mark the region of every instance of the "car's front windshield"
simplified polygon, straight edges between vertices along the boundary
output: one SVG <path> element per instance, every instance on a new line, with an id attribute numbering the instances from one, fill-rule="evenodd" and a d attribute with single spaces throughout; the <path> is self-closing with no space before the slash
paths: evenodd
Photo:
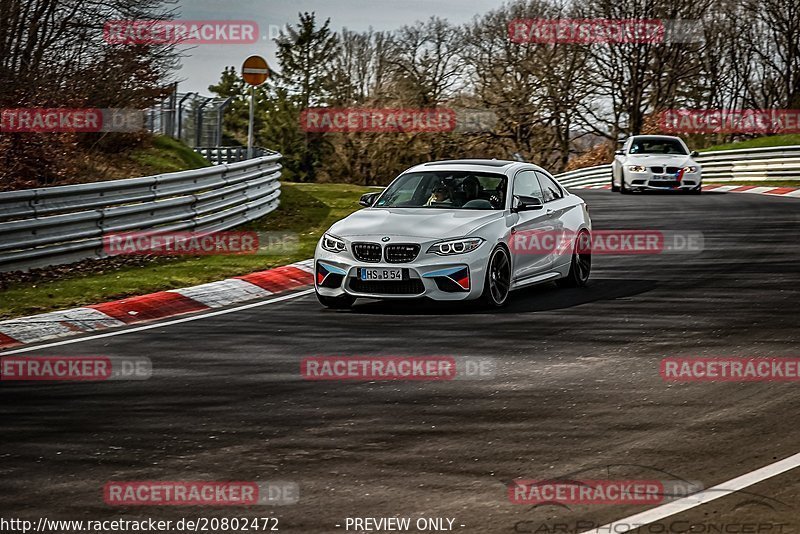
<path id="1" fill-rule="evenodd" d="M 402 175 L 387 188 L 374 205 L 376 207 L 394 207 L 456 209 L 473 209 L 496 210 L 504 208 L 507 182 L 506 176 L 500 174 L 460 171 L 432 171 L 430 172 L 415 172 Z"/>
<path id="2" fill-rule="evenodd" d="M 652 154 L 685 155 L 688 153 L 681 142 L 675 139 L 661 138 L 638 138 L 632 142 L 629 154 Z"/>

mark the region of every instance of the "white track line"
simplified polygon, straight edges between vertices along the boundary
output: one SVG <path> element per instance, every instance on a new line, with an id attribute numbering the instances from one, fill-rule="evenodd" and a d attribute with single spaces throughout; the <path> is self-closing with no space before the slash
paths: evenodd
<path id="1" fill-rule="evenodd" d="M 231 313 L 304 296 L 314 292 L 314 289 L 307 289 L 299 292 L 281 296 L 232 308 L 214 311 L 167 321 L 154 323 L 136 327 L 77 338 L 73 338 L 29 347 L 25 347 L 5 352 L 0 352 L 0 357 L 15 354 L 33 351 L 91 340 L 115 336 L 178 324 Z"/>
<path id="2" fill-rule="evenodd" d="M 659 520 L 688 510 L 728 495 L 745 488 L 793 469 L 800 467 L 800 453 L 794 455 L 728 481 L 681 499 L 613 522 L 593 530 L 587 531 L 581 534 L 607 534 L 611 532 L 618 534 L 630 531 L 655 522 Z"/>

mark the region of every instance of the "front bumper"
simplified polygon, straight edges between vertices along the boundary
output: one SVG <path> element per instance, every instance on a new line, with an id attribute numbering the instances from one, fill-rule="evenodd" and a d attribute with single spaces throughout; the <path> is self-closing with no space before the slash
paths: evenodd
<path id="1" fill-rule="evenodd" d="M 490 249 L 489 243 L 484 243 L 481 247 L 470 253 L 451 256 L 440 256 L 422 253 L 415 261 L 407 263 L 363 262 L 351 257 L 348 252 L 333 253 L 317 247 L 314 265 L 316 291 L 323 296 L 337 297 L 346 294 L 356 297 L 384 299 L 411 299 L 424 297 L 444 301 L 459 301 L 479 298 L 483 289 L 488 254 L 483 252 Z M 403 279 L 399 281 L 361 281 L 358 275 L 360 268 L 375 269 L 402 269 Z"/>
<path id="2" fill-rule="evenodd" d="M 692 190 L 699 189 L 702 185 L 702 179 L 701 172 L 687 173 L 679 180 L 675 176 L 666 174 L 658 174 L 648 171 L 642 172 L 634 172 L 630 171 L 626 177 L 626 185 L 629 189 L 640 190 Z"/>

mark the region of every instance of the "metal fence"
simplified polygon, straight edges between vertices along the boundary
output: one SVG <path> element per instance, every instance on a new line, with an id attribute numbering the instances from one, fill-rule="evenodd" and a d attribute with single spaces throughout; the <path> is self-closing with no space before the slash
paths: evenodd
<path id="1" fill-rule="evenodd" d="M 193 150 L 200 154 L 211 163 L 215 165 L 234 163 L 247 159 L 247 148 L 239 146 L 237 147 L 197 147 Z M 272 152 L 264 147 L 253 147 L 253 157 L 261 157 Z"/>
<path id="2" fill-rule="evenodd" d="M 272 154 L 237 163 L 153 176 L 102 182 L 15 191 L 0 193 L 0 272 L 69 263 L 83 259 L 104 257 L 103 236 L 118 232 L 157 231 L 162 232 L 195 231 L 209 232 L 226 230 L 261 217 L 279 206 L 281 154 Z"/>
<path id="3" fill-rule="evenodd" d="M 800 146 L 775 147 L 704 152 L 695 158 L 702 167 L 702 176 L 704 181 L 726 182 L 738 180 L 758 181 L 777 180 L 800 180 Z M 567 187 L 611 183 L 611 165 L 600 165 L 559 174 L 556 178 Z"/>
<path id="4" fill-rule="evenodd" d="M 145 128 L 152 133 L 169 136 L 180 140 L 190 146 L 221 146 L 223 141 L 223 126 L 224 112 L 231 102 L 232 98 L 207 97 L 194 93 L 183 93 L 173 92 L 156 106 L 147 110 L 145 114 Z"/>

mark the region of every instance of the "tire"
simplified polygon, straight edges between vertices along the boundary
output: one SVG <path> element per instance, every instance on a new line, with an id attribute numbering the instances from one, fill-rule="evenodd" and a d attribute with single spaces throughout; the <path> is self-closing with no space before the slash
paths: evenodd
<path id="1" fill-rule="evenodd" d="M 332 309 L 349 309 L 355 301 L 355 298 L 347 294 L 337 297 L 323 296 L 316 292 L 317 299 L 324 307 Z"/>
<path id="2" fill-rule="evenodd" d="M 613 173 L 612 172 L 611 187 L 611 191 L 614 192 L 619 192 L 620 190 L 619 186 L 616 186 L 614 183 Z"/>
<path id="3" fill-rule="evenodd" d="M 624 173 L 623 173 L 621 177 L 619 190 L 621 194 L 630 194 L 631 191 L 626 187 Z"/>
<path id="4" fill-rule="evenodd" d="M 558 287 L 583 287 L 587 284 L 591 271 L 591 237 L 588 231 L 581 231 L 576 240 L 570 264 L 570 269 L 566 277 L 557 281 Z M 578 252 L 582 250 L 587 252 Z"/>
<path id="5" fill-rule="evenodd" d="M 492 308 L 499 308 L 505 305 L 509 296 L 511 280 L 511 259 L 509 253 L 505 248 L 498 246 L 492 252 L 487 263 L 486 275 L 483 292 L 481 298 L 485 306 Z"/>
<path id="6" fill-rule="evenodd" d="M 702 186 L 701 186 L 694 189 L 690 190 L 690 194 L 696 195 L 700 195 L 702 192 Z"/>

